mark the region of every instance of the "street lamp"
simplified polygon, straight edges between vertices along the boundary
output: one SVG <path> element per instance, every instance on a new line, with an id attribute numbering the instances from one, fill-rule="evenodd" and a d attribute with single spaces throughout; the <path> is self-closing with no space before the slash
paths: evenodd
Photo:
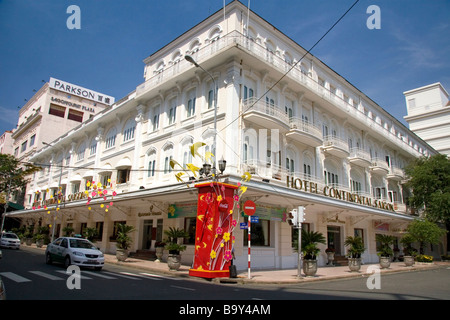
<path id="1" fill-rule="evenodd" d="M 60 173 L 58 187 L 56 204 L 55 213 L 52 224 L 52 231 L 51 242 L 53 242 L 54 241 L 55 229 L 57 215 L 58 207 L 59 209 L 60 196 L 59 192 L 60 192 L 59 188 L 61 188 L 61 182 L 63 165 L 61 161 L 61 164 Z M 45 142 L 41 142 L 45 145 L 51 148 L 53 146 Z"/>
<path id="2" fill-rule="evenodd" d="M 213 141 L 212 152 L 214 159 L 212 171 L 214 175 L 214 179 L 216 179 L 216 157 L 217 125 L 217 114 L 216 93 L 216 86 L 217 88 L 216 82 L 214 78 L 211 74 L 211 73 L 206 70 L 195 61 L 193 57 L 189 55 L 185 55 L 185 59 L 196 67 L 199 68 L 209 75 L 212 80 L 214 85 L 213 95 L 214 119 L 214 136 Z"/>

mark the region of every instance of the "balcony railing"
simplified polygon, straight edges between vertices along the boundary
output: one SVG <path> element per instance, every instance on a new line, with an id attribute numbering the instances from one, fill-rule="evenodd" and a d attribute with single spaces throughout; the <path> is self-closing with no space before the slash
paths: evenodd
<path id="1" fill-rule="evenodd" d="M 383 137 L 397 146 L 409 151 L 415 155 L 420 156 L 419 151 L 415 148 L 408 144 L 407 139 L 400 138 L 371 117 L 367 116 L 373 112 L 365 113 L 351 105 L 342 98 L 320 84 L 314 79 L 302 71 L 299 66 L 291 69 L 292 63 L 285 61 L 283 57 L 277 55 L 269 51 L 264 47 L 252 41 L 238 31 L 233 31 L 210 44 L 205 46 L 195 53 L 196 62 L 201 63 L 211 58 L 227 49 L 234 47 L 238 47 L 247 51 L 252 55 L 272 65 L 282 73 L 288 71 L 287 76 L 306 87 L 313 92 L 335 106 L 340 110 L 353 117 L 370 127 L 371 127 Z M 189 69 L 193 68 L 192 64 L 183 59 L 177 63 L 155 73 L 154 76 L 147 80 L 136 88 L 136 98 L 162 83 L 168 81 Z"/>
<path id="2" fill-rule="evenodd" d="M 381 169 L 383 171 L 387 172 L 389 171 L 389 167 L 386 161 L 386 160 L 378 158 L 373 158 L 372 161 L 371 166 L 372 170 L 377 170 Z"/>
<path id="3" fill-rule="evenodd" d="M 254 111 L 270 117 L 275 120 L 285 124 L 289 124 L 289 118 L 284 111 L 279 108 L 276 105 L 267 103 L 264 101 L 258 101 L 254 98 L 249 98 L 243 102 L 243 110 L 244 116 L 249 113 Z"/>
<path id="4" fill-rule="evenodd" d="M 290 118 L 290 127 L 291 129 L 295 129 L 314 136 L 318 138 L 323 140 L 323 137 L 321 128 L 307 121 L 297 118 Z"/>

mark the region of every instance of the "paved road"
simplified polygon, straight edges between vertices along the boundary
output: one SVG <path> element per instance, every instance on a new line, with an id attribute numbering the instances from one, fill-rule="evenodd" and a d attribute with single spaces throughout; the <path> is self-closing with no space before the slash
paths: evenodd
<path id="1" fill-rule="evenodd" d="M 259 285 L 215 284 L 202 279 L 188 279 L 166 276 L 120 266 L 108 265 L 100 272 L 87 269 L 81 269 L 80 289 L 68 289 L 67 282 L 75 284 L 75 280 L 69 276 L 61 265 L 46 265 L 43 251 L 27 249 L 15 250 L 3 249 L 3 258 L 0 262 L 0 274 L 6 286 L 8 300 L 124 300 L 180 300 L 193 301 L 218 300 L 222 301 L 237 300 L 257 301 L 262 300 L 311 300 L 334 299 L 374 299 L 387 300 L 420 299 L 450 299 L 450 267 L 433 270 L 383 275 L 380 279 L 380 289 L 368 289 L 366 277 L 352 279 L 318 282 L 290 285 Z"/>

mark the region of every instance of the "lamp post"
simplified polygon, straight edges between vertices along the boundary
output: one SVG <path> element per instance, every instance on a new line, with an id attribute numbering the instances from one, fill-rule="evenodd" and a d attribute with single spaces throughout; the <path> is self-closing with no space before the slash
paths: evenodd
<path id="1" fill-rule="evenodd" d="M 185 55 L 185 59 L 196 67 L 199 68 L 205 72 L 212 79 L 214 87 L 213 94 L 214 119 L 214 134 L 212 150 L 213 158 L 214 156 L 213 168 L 212 168 L 214 176 L 214 180 L 216 180 L 216 149 L 217 127 L 217 114 L 216 93 L 216 86 L 217 88 L 216 82 L 214 78 L 211 74 L 211 73 L 206 70 L 195 61 L 193 57 L 189 55 Z"/>
<path id="2" fill-rule="evenodd" d="M 54 240 L 55 231 L 55 227 L 57 215 L 57 213 L 59 206 L 60 199 L 59 194 L 59 189 L 61 186 L 62 173 L 63 165 L 61 161 L 59 180 L 58 187 L 56 204 L 55 213 L 52 224 L 52 231 L 51 242 L 55 241 Z M 45 145 L 51 148 L 53 146 L 45 142 L 41 142 Z"/>

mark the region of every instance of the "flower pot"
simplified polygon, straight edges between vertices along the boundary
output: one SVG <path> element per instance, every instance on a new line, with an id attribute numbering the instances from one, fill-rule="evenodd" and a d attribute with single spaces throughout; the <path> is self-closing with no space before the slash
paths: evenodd
<path id="1" fill-rule="evenodd" d="M 361 267 L 361 258 L 348 258 L 348 265 L 351 272 L 359 272 L 359 271 Z"/>
<path id="2" fill-rule="evenodd" d="M 382 269 L 386 269 L 390 267 L 391 262 L 390 261 L 390 257 L 388 257 L 380 256 L 380 265 Z"/>
<path id="3" fill-rule="evenodd" d="M 307 259 L 306 258 L 303 262 L 303 271 L 306 277 L 314 277 L 317 272 L 317 260 Z"/>
<path id="4" fill-rule="evenodd" d="M 410 267 L 414 265 L 415 261 L 413 256 L 404 256 L 403 259 L 404 257 L 404 262 L 407 267 Z"/>
<path id="5" fill-rule="evenodd" d="M 42 247 L 44 243 L 44 239 L 38 239 L 40 240 L 36 240 L 36 245 L 39 249 L 40 248 Z"/>
<path id="6" fill-rule="evenodd" d="M 169 254 L 167 259 L 167 263 L 170 271 L 178 271 L 181 266 L 181 255 L 179 254 Z"/>
<path id="7" fill-rule="evenodd" d="M 333 265 L 334 258 L 335 254 L 334 252 L 327 252 L 327 257 L 328 263 L 326 264 L 330 265 Z"/>
<path id="8" fill-rule="evenodd" d="M 126 260 L 127 259 L 129 254 L 128 250 L 120 249 L 116 249 L 116 257 L 118 261 L 122 261 L 122 262 Z"/>
<path id="9" fill-rule="evenodd" d="M 27 246 L 31 246 L 31 245 L 33 241 L 33 239 L 31 238 L 26 238 L 25 242 Z"/>
<path id="10" fill-rule="evenodd" d="M 156 247 L 155 250 L 156 258 L 157 256 L 156 262 L 160 262 L 162 258 L 164 249 L 164 247 Z"/>

